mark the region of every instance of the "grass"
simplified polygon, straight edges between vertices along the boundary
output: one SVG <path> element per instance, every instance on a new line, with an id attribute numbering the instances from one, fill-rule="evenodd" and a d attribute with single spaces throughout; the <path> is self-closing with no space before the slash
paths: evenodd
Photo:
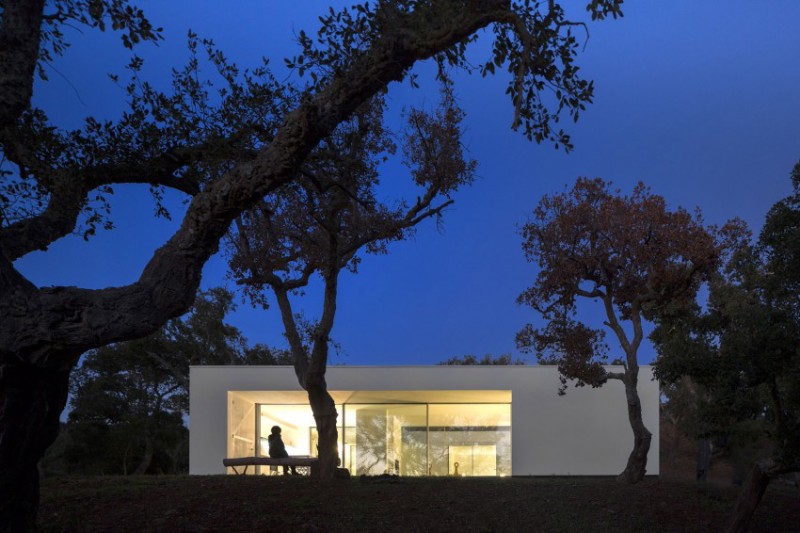
<path id="1" fill-rule="evenodd" d="M 737 487 L 672 479 L 649 478 L 635 486 L 622 485 L 611 478 L 356 478 L 321 484 L 304 477 L 206 476 L 162 476 L 158 477 L 63 477 L 44 480 L 39 521 L 42 531 L 304 531 L 308 532 L 401 531 L 448 531 L 471 532 L 514 531 L 672 531 L 693 532 L 721 530 L 738 491 Z M 751 531 L 797 531 L 800 523 L 800 493 L 794 487 L 775 485 L 769 489 L 757 511 Z"/>
<path id="2" fill-rule="evenodd" d="M 485 532 L 499 531 L 586 532 L 598 531 L 687 532 L 722 531 L 739 489 L 730 485 L 732 467 L 723 459 L 716 458 L 707 483 L 694 482 L 696 444 L 677 435 L 671 426 L 661 423 L 660 468 L 663 475 L 630 487 L 607 477 L 497 478 L 356 478 L 320 484 L 303 477 L 203 476 L 54 477 L 43 480 L 39 520 L 42 531 L 172 531 L 201 532 L 205 531 L 356 532 L 432 531 Z M 754 517 L 751 532 L 800 531 L 800 491 L 791 486 L 772 483 Z"/>

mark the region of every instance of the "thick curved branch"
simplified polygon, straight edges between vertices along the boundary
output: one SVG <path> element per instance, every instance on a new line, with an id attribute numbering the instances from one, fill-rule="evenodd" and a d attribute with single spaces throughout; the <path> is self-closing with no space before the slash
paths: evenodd
<path id="1" fill-rule="evenodd" d="M 79 183 L 68 179 L 58 180 L 62 186 L 55 188 L 49 197 L 44 211 L 33 217 L 18 221 L 4 228 L 0 228 L 0 248 L 8 260 L 13 261 L 35 250 L 46 250 L 52 242 L 74 231 L 86 197 L 86 193 Z"/>
<path id="2" fill-rule="evenodd" d="M 100 165 L 88 168 L 83 173 L 83 180 L 86 184 L 87 192 L 104 185 L 123 184 L 147 184 L 171 188 L 192 196 L 200 192 L 200 185 L 195 180 L 175 177 L 175 173 L 190 162 L 194 154 L 202 152 L 202 147 L 188 149 L 170 150 L 158 156 L 146 161 L 131 163 L 112 164 Z"/>
<path id="3" fill-rule="evenodd" d="M 8 296 L 13 287 L 0 287 L 0 315 L 21 317 L 25 320 L 3 320 L 0 324 L 0 347 L 42 364 L 58 365 L 58 361 L 38 361 L 56 345 L 65 354 L 149 334 L 171 318 L 189 309 L 200 281 L 203 264 L 218 250 L 219 242 L 236 216 L 297 175 L 301 165 L 313 148 L 364 102 L 385 88 L 390 82 L 400 80 L 412 65 L 464 40 L 476 31 L 496 20 L 509 9 L 509 0 L 474 0 L 465 3 L 456 15 L 421 33 L 413 31 L 415 19 L 426 16 L 424 12 L 414 12 L 400 24 L 409 24 L 407 31 L 393 32 L 379 40 L 347 69 L 333 79 L 329 85 L 289 114 L 270 145 L 264 148 L 254 161 L 241 164 L 193 198 L 180 228 L 169 241 L 155 252 L 136 283 L 123 287 L 92 290 L 59 287 L 42 289 L 21 302 L 11 302 Z M 23 335 L 24 329 L 33 326 L 37 331 Z"/>
<path id="4" fill-rule="evenodd" d="M 0 230 L 0 244 L 9 260 L 13 261 L 35 250 L 46 250 L 54 241 L 71 233 L 75 228 L 82 209 L 92 191 L 105 185 L 126 184 L 145 184 L 170 188 L 194 197 L 200 190 L 200 184 L 191 179 L 176 177 L 175 173 L 186 166 L 196 155 L 203 152 L 208 146 L 204 144 L 195 147 L 170 149 L 150 159 L 136 162 L 110 163 L 82 168 L 79 175 L 60 169 L 54 170 L 48 180 L 50 184 L 49 197 L 44 211 L 37 215 L 14 223 Z M 16 146 L 15 150 L 18 159 L 35 162 L 33 154 L 24 153 L 27 148 Z"/>
<path id="5" fill-rule="evenodd" d="M 59 179 L 59 185 L 53 188 L 44 211 L 33 217 L 18 221 L 0 230 L 0 244 L 7 258 L 14 261 L 33 251 L 46 249 L 55 241 L 73 232 L 86 201 L 87 196 L 94 188 L 86 190 L 79 181 L 68 179 Z M 129 168 L 127 173 L 120 173 L 113 179 L 108 180 L 109 184 L 116 183 L 139 183 L 166 187 L 181 191 L 189 195 L 198 194 L 199 186 L 194 182 L 169 175 L 141 174 Z"/>

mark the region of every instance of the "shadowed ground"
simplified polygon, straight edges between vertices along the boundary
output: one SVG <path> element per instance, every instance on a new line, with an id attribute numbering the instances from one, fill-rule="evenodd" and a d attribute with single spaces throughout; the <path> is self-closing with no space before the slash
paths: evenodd
<path id="1" fill-rule="evenodd" d="M 320 485 L 304 477 L 206 476 L 56 477 L 43 481 L 40 525 L 43 531 L 276 531 L 286 532 L 437 531 L 481 532 L 500 531 L 595 531 L 698 532 L 722 530 L 739 489 L 730 485 L 731 467 L 723 460 L 715 460 L 706 483 L 694 482 L 696 444 L 676 435 L 669 424 L 661 423 L 661 476 L 649 478 L 635 486 L 621 484 L 608 477 L 498 478 L 356 478 Z M 800 489 L 773 482 L 756 512 L 751 532 L 797 531 L 800 523 Z"/>
<path id="2" fill-rule="evenodd" d="M 55 478 L 44 481 L 40 523 L 43 531 L 342 531 L 720 531 L 737 493 L 737 488 L 709 483 L 649 478 L 637 486 L 622 485 L 609 478 L 403 478 L 375 478 L 340 480 L 322 486 L 305 477 L 202 476 Z M 771 486 L 756 514 L 753 531 L 793 531 L 800 522 L 800 492 L 789 486 Z"/>

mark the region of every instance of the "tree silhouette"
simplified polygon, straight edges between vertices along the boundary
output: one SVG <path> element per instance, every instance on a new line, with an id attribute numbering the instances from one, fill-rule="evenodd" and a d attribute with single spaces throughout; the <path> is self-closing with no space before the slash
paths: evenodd
<path id="1" fill-rule="evenodd" d="M 383 125 L 384 104 L 382 98 L 375 98 L 320 145 L 294 184 L 264 199 L 257 208 L 246 212 L 236 220 L 236 234 L 229 239 L 233 275 L 256 304 L 265 304 L 265 290 L 274 293 L 290 347 L 298 382 L 308 393 L 319 436 L 320 476 L 331 477 L 338 463 L 337 442 L 337 413 L 325 381 L 330 333 L 334 325 L 340 273 L 344 268 L 356 273 L 360 252 L 386 253 L 389 242 L 408 238 L 417 224 L 430 217 L 440 217 L 443 210 L 452 203 L 451 194 L 461 186 L 472 181 L 476 162 L 464 158 L 460 140 L 462 113 L 455 103 L 449 84 L 444 82 L 441 107 L 432 115 L 415 109 L 409 113 L 403 148 L 407 165 L 420 192 L 415 201 L 389 205 L 378 200 L 379 166 L 386 154 L 394 152 L 395 146 Z M 324 284 L 324 295 L 319 321 L 310 325 L 294 316 L 290 295 L 309 284 L 313 274 L 319 274 Z"/>
<path id="2" fill-rule="evenodd" d="M 659 354 L 656 364 L 658 378 L 670 384 L 688 376 L 702 386 L 710 399 L 698 408 L 702 409 L 704 430 L 712 434 L 742 426 L 771 441 L 770 457 L 755 463 L 731 515 L 728 531 L 745 531 L 751 517 L 770 481 L 781 474 L 800 471 L 800 323 L 800 300 L 797 291 L 800 275 L 800 163 L 792 171 L 794 193 L 776 204 L 769 212 L 757 243 L 741 242 L 725 266 L 710 283 L 708 301 L 705 309 L 695 304 L 662 316 L 653 335 Z"/>
<path id="3" fill-rule="evenodd" d="M 200 43 L 190 34 L 191 59 L 185 68 L 175 68 L 172 90 L 162 93 L 142 79 L 142 61 L 134 57 L 130 64 L 129 109 L 115 122 L 88 118 L 83 128 L 67 132 L 53 126 L 43 110 L 32 107 L 36 67 L 64 52 L 68 44 L 61 30 L 68 24 L 121 31 L 124 46 L 161 39 L 160 33 L 129 0 L 78 1 L 4 0 L 0 17 L 0 166 L 0 349 L 0 529 L 32 529 L 38 507 L 38 461 L 58 434 L 60 413 L 66 403 L 69 375 L 83 352 L 112 343 L 146 336 L 189 309 L 199 285 L 203 267 L 234 219 L 266 196 L 293 182 L 315 147 L 369 100 L 385 91 L 391 82 L 405 79 L 416 62 L 434 58 L 444 67 L 472 69 L 464 53 L 483 28 L 492 27 L 492 58 L 479 69 L 484 76 L 503 68 L 509 75 L 508 89 L 515 115 L 513 125 L 531 139 L 570 146 L 569 136 L 555 125 L 561 116 L 576 118 L 592 96 L 592 84 L 579 76 L 575 60 L 580 46 L 573 21 L 559 3 L 499 0 L 381 1 L 323 14 L 316 37 L 299 32 L 300 53 L 289 61 L 298 76 L 284 83 L 275 78 L 266 64 L 252 70 L 240 70 L 209 42 Z M 137 280 L 129 285 L 92 290 L 75 287 L 37 287 L 17 271 L 12 262 L 75 231 L 88 238 L 99 228 L 112 225 L 106 197 L 121 183 L 146 185 L 153 191 L 158 214 L 169 215 L 160 199 L 164 188 L 177 190 L 192 198 L 178 230 L 149 260 Z M 223 83 L 214 95 L 199 73 L 198 44 L 203 44 Z M 590 0 L 587 8 L 593 19 L 620 15 L 621 0 Z"/>

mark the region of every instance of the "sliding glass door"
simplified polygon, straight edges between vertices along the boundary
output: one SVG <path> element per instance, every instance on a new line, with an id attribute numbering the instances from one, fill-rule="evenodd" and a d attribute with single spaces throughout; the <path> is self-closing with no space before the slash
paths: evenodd
<path id="1" fill-rule="evenodd" d="M 346 404 L 344 408 L 345 414 L 345 467 L 357 475 L 374 475 L 387 474 L 410 475 L 424 475 L 427 461 L 426 452 L 427 447 L 424 433 L 420 435 L 408 432 L 408 428 L 424 428 L 427 424 L 427 404 Z"/>
<path id="2" fill-rule="evenodd" d="M 396 392 L 391 395 L 402 401 L 395 403 L 350 403 L 346 401 L 337 405 L 338 419 L 338 448 L 342 463 L 353 475 L 450 476 L 511 476 L 511 403 L 466 403 L 404 402 L 405 398 Z M 295 456 L 317 456 L 318 439 L 313 416 L 309 404 L 279 404 L 257 403 L 249 409 L 246 403 L 231 404 L 230 421 L 237 421 L 231 427 L 233 453 L 268 456 L 268 439 L 272 426 L 280 426 L 284 443 L 289 454 Z M 255 431 L 246 428 L 244 421 L 255 418 Z M 434 399 L 442 393 L 428 390 L 426 399 Z M 374 397 L 389 393 L 369 392 Z M 413 392 L 405 393 L 409 399 L 415 397 Z M 448 390 L 448 400 L 456 396 Z"/>

